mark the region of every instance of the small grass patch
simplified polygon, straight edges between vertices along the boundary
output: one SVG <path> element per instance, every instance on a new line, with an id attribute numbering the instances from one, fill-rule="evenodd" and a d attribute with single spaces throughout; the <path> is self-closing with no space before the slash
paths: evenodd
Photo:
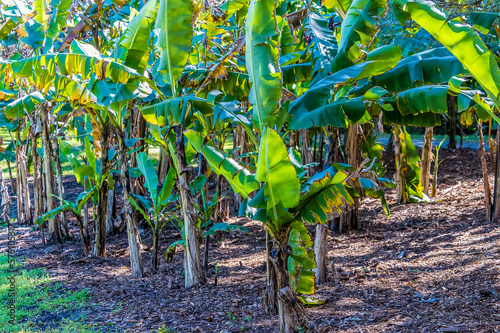
<path id="1" fill-rule="evenodd" d="M 7 254 L 0 254 L 0 323 L 2 323 L 2 332 L 19 332 L 28 333 L 43 332 L 52 333 L 75 332 L 99 332 L 93 325 L 85 324 L 85 308 L 89 307 L 90 296 L 86 290 L 73 292 L 68 290 L 63 283 L 54 283 L 45 269 L 39 269 L 27 270 L 22 268 L 20 263 L 16 262 L 17 274 L 15 280 L 15 310 L 16 323 L 10 322 L 8 310 L 10 281 L 7 279 L 14 274 L 9 269 Z"/>

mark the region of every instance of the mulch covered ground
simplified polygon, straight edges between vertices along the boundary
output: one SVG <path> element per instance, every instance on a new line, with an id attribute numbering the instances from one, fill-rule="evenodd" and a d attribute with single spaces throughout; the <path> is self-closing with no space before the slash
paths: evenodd
<path id="1" fill-rule="evenodd" d="M 472 150 L 440 151 L 444 160 L 439 169 L 438 202 L 401 205 L 390 204 L 391 216 L 387 218 L 376 199 L 363 199 L 361 214 L 364 225 L 361 231 L 329 235 L 329 281 L 317 289 L 317 294 L 326 299 L 326 304 L 305 309 L 310 321 L 304 331 L 319 332 L 500 332 L 500 223 L 487 223 L 485 217 L 481 165 L 477 152 Z M 231 234 L 210 245 L 208 283 L 204 286 L 187 290 L 183 288 L 182 250 L 178 250 L 172 262 L 167 263 L 162 257 L 160 273 L 151 274 L 151 252 L 146 248 L 153 243 L 147 227 L 142 240 L 146 249 L 143 255 L 147 276 L 140 279 L 131 278 L 128 258 L 126 253 L 127 241 L 125 233 L 108 238 L 108 258 L 82 258 L 79 241 L 60 245 L 42 245 L 40 233 L 31 231 L 28 226 L 17 226 L 18 240 L 17 255 L 26 257 L 25 268 L 46 267 L 55 280 L 66 282 L 67 288 L 74 290 L 86 289 L 92 296 L 92 306 L 80 310 L 85 314 L 89 323 L 95 323 L 103 332 L 155 332 L 164 325 L 165 332 L 277 332 L 276 316 L 264 313 L 260 294 L 266 283 L 264 229 L 260 223 L 244 219 L 231 220 L 248 229 L 251 234 Z M 163 231 L 161 243 L 163 250 L 181 236 L 172 226 Z M 68 176 L 65 185 L 68 198 L 73 199 L 83 190 Z M 0 252 L 6 249 L 6 229 L 1 229 Z M 388 194 L 389 202 L 394 202 L 395 197 L 392 189 Z"/>

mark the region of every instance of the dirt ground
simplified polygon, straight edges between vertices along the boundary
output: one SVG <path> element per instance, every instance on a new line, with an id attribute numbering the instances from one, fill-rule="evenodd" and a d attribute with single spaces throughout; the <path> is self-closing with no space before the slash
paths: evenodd
<path id="1" fill-rule="evenodd" d="M 483 188 L 480 160 L 476 151 L 463 149 L 454 151 L 441 150 L 442 163 L 439 171 L 438 202 L 400 205 L 390 204 L 391 216 L 387 218 L 377 200 L 363 199 L 361 214 L 364 229 L 341 235 L 329 234 L 329 282 L 317 287 L 317 294 L 328 300 L 325 304 L 305 308 L 309 318 L 307 332 L 500 332 L 500 223 L 487 223 L 485 216 Z M 182 249 L 178 249 L 172 262 L 167 263 L 162 256 L 160 273 L 151 274 L 151 251 L 152 237 L 145 226 L 142 240 L 145 246 L 143 256 L 147 276 L 139 279 L 131 278 L 127 250 L 127 240 L 124 232 L 107 239 L 107 258 L 82 258 L 76 225 L 73 220 L 72 230 L 77 241 L 60 245 L 42 245 L 40 231 L 31 232 L 29 226 L 16 226 L 18 242 L 17 256 L 26 258 L 25 268 L 45 267 L 56 280 L 66 282 L 67 288 L 74 290 L 86 289 L 92 296 L 93 305 L 83 310 L 89 323 L 96 323 L 102 332 L 154 332 L 163 327 L 165 332 L 277 332 L 276 315 L 264 313 L 260 293 L 265 287 L 265 232 L 260 222 L 233 218 L 231 222 L 244 226 L 251 234 L 227 234 L 219 241 L 209 245 L 209 269 L 206 285 L 188 290 L 183 289 Z M 173 227 L 166 227 L 160 240 L 163 251 L 181 236 Z M 67 198 L 74 200 L 83 189 L 69 176 L 65 178 Z M 6 250 L 6 229 L 1 228 L 0 251 Z M 395 203 L 394 190 L 388 192 L 388 202 Z"/>

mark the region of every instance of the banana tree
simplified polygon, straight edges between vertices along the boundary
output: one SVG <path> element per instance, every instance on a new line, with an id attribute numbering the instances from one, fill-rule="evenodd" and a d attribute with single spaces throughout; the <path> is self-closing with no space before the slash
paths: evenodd
<path id="1" fill-rule="evenodd" d="M 463 22 L 457 18 L 453 19 L 449 19 L 448 14 L 442 10 L 433 2 L 422 0 L 396 0 L 395 3 L 403 12 L 401 19 L 413 19 L 422 27 L 441 43 L 456 57 L 479 84 L 483 90 L 494 104 L 494 109 L 485 109 L 496 122 L 500 124 L 500 120 L 494 112 L 500 110 L 500 70 L 497 59 L 491 50 L 486 46 L 477 32 L 472 26 Z M 496 168 L 493 210 L 492 214 L 487 214 L 493 219 L 497 219 L 500 215 L 500 201 L 497 195 L 500 191 L 500 168 Z M 497 166 L 499 155 L 497 150 Z"/>
<path id="2" fill-rule="evenodd" d="M 175 185 L 175 168 L 170 168 L 165 181 L 161 189 L 160 193 L 158 193 L 158 178 L 152 162 L 144 151 L 137 155 L 139 169 L 146 179 L 145 186 L 149 192 L 149 201 L 147 198 L 134 194 L 128 198 L 130 202 L 142 215 L 149 224 L 153 232 L 153 253 L 152 264 L 154 272 L 158 270 L 158 261 L 159 239 L 162 228 L 174 217 L 174 211 L 178 209 L 178 206 L 168 209 L 171 204 L 177 200 L 177 195 L 172 195 L 172 191 Z M 137 202 L 138 201 L 147 208 L 146 212 Z M 148 212 L 152 215 L 152 222 Z"/>
<path id="3" fill-rule="evenodd" d="M 89 242 L 84 230 L 83 224 L 83 220 L 81 212 L 85 204 L 95 193 L 96 188 L 95 187 L 88 191 L 82 192 L 77 198 L 75 202 L 70 202 L 61 198 L 59 198 L 62 204 L 58 207 L 42 215 L 37 219 L 37 223 L 40 224 L 47 220 L 51 219 L 58 214 L 64 212 L 69 212 L 73 214 L 77 220 L 78 225 L 82 241 L 83 251 L 85 256 L 89 256 Z"/>

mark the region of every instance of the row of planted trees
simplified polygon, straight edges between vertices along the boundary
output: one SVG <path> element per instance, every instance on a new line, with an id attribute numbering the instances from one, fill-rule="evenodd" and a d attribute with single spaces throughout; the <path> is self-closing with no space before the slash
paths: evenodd
<path id="1" fill-rule="evenodd" d="M 266 229 L 267 288 L 263 298 L 266 308 L 279 314 L 280 332 L 296 332 L 301 303 L 315 303 L 314 286 L 325 281 L 326 243 L 326 224 L 334 217 L 332 227 L 342 231 L 359 227 L 359 205 L 363 196 L 378 197 L 389 214 L 382 186 L 396 186 L 398 203 L 425 199 L 429 191 L 432 145 L 426 145 L 420 159 L 405 126 L 426 127 L 426 142 L 432 142 L 432 127 L 441 124 L 442 115 L 456 111 L 465 125 L 498 119 L 494 112 L 499 109 L 500 73 L 498 66 L 498 13 L 472 13 L 467 22 L 450 18 L 431 2 L 418 0 L 374 1 L 370 0 L 306 2 L 264 0 L 215 2 L 192 2 L 188 0 L 151 0 L 146 3 L 97 2 L 77 7 L 70 0 L 34 1 L 33 6 L 17 1 L 2 6 L 3 23 L 0 34 L 4 48 L 4 59 L 0 64 L 1 79 L 2 123 L 13 139 L 3 155 L 16 166 L 17 219 L 40 224 L 42 232 L 47 222 L 47 239 L 58 242 L 71 238 L 66 211 L 76 218 L 85 256 L 91 251 L 88 206 L 92 206 L 94 225 L 93 255 L 106 255 L 106 234 L 112 232 L 116 195 L 123 195 L 124 207 L 121 215 L 126 224 L 132 273 L 134 277 L 144 276 L 138 221 L 148 221 L 153 234 L 153 270 L 158 269 L 159 236 L 164 225 L 173 220 L 182 232 L 186 289 L 205 282 L 200 245 L 205 236 L 205 250 L 214 231 L 237 228 L 221 221 L 229 211 L 228 191 L 241 214 L 262 222 Z M 412 19 L 444 46 L 413 54 L 376 36 L 387 32 L 378 27 L 386 14 L 401 21 Z M 375 133 L 381 124 L 392 125 L 396 167 L 395 182 L 384 179 L 383 148 L 376 143 Z M 64 200 L 62 160 L 67 161 L 85 190 L 74 202 Z M 33 176 L 33 207 L 27 178 L 31 169 Z M 308 232 L 307 225 L 316 225 L 315 244 Z M 152 159 L 152 148 L 160 150 L 159 158 Z M 167 258 L 172 255 L 175 244 L 166 251 Z M 437 163 L 434 167 L 434 189 L 437 178 Z M 486 198 L 490 200 L 489 185 L 485 185 Z M 64 139 L 76 135 L 76 144 Z M 493 218 L 500 210 L 487 210 Z M 210 182 L 216 183 L 216 191 L 210 191 Z"/>

